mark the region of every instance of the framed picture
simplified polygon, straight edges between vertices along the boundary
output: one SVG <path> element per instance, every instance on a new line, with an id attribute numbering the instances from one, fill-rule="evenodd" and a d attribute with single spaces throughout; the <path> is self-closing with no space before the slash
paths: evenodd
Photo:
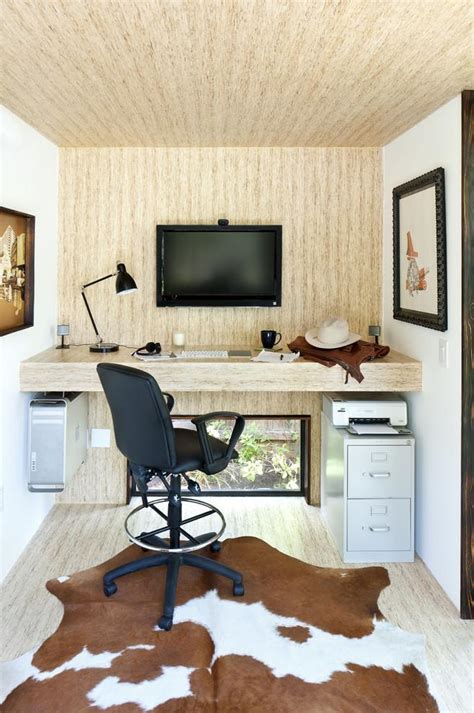
<path id="1" fill-rule="evenodd" d="M 394 301 L 393 318 L 440 331 L 447 331 L 447 281 L 444 168 L 438 168 L 393 189 L 393 237 Z"/>
<path id="2" fill-rule="evenodd" d="M 34 240 L 35 216 L 2 207 L 0 207 L 0 336 L 29 327 L 33 326 L 34 310 Z"/>

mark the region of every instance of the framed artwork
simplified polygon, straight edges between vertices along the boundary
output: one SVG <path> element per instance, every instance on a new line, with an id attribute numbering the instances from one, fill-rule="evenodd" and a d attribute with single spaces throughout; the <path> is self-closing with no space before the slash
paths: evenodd
<path id="1" fill-rule="evenodd" d="M 34 308 L 34 242 L 35 216 L 2 207 L 0 207 L 0 336 L 29 327 L 33 326 Z"/>
<path id="2" fill-rule="evenodd" d="M 393 189 L 393 247 L 394 293 L 393 318 L 440 331 L 447 331 L 447 281 L 444 168 L 438 168 Z"/>

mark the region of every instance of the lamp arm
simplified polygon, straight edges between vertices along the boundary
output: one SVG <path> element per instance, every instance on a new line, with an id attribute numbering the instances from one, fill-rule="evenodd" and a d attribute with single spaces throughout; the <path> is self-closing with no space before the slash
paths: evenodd
<path id="1" fill-rule="evenodd" d="M 103 341 L 99 333 L 95 322 L 90 308 L 84 292 L 84 288 L 83 287 L 81 292 L 87 311 L 95 332 L 97 339 L 97 344 L 99 344 Z"/>
<path id="2" fill-rule="evenodd" d="M 118 271 L 115 272 L 107 275 L 90 282 L 83 285 L 81 289 L 83 290 L 88 287 L 95 284 L 112 277 L 116 276 Z"/>
<path id="3" fill-rule="evenodd" d="M 81 287 L 81 292 L 87 311 L 95 332 L 97 340 L 97 344 L 99 344 L 103 341 L 99 333 L 89 305 L 84 292 L 86 288 L 90 286 L 110 278 L 115 276 L 117 274 L 117 270 L 115 273 L 112 273 L 85 284 Z"/>

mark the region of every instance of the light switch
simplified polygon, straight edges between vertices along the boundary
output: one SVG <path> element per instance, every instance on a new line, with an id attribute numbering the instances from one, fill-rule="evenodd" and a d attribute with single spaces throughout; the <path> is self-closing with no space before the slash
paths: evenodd
<path id="1" fill-rule="evenodd" d="M 110 444 L 111 434 L 110 429 L 103 429 L 91 428 L 91 434 L 90 445 L 94 448 L 100 447 L 105 448 L 109 448 Z"/>
<path id="2" fill-rule="evenodd" d="M 440 338 L 439 341 L 439 365 L 444 368 L 448 368 L 448 340 Z"/>

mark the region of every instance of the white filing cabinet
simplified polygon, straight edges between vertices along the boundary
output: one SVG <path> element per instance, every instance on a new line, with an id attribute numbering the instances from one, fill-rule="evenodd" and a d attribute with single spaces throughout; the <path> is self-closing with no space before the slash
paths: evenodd
<path id="1" fill-rule="evenodd" d="M 326 415 L 322 412 L 321 467 L 321 504 L 323 516 L 335 540 L 343 561 L 348 563 L 409 562 L 414 560 L 414 460 L 415 438 L 408 435 L 378 436 L 350 434 L 345 428 L 335 428 Z"/>

